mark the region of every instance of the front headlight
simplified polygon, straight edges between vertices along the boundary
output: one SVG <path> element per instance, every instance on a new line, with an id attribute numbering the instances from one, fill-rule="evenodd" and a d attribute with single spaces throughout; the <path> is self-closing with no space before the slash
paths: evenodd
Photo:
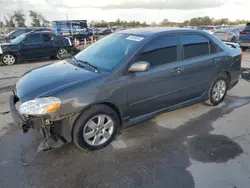
<path id="1" fill-rule="evenodd" d="M 25 102 L 24 103 L 20 105 L 19 112 L 20 114 L 31 115 L 42 115 L 51 113 L 56 111 L 59 107 L 61 103 L 60 99 L 53 97 L 48 97 L 44 98 L 36 98 L 36 99 Z"/>

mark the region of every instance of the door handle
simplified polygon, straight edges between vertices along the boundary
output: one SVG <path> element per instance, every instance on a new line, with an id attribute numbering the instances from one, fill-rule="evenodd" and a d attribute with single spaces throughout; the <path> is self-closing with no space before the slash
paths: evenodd
<path id="1" fill-rule="evenodd" d="M 184 69 L 182 68 L 178 68 L 180 67 L 176 68 L 171 72 L 175 74 L 181 74 L 179 73 L 183 72 Z"/>
<path id="2" fill-rule="evenodd" d="M 219 58 L 214 58 L 214 63 L 217 63 L 221 60 Z"/>

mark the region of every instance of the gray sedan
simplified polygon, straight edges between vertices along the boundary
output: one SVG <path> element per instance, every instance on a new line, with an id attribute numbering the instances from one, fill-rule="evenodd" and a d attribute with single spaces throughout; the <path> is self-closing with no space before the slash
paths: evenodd
<path id="1" fill-rule="evenodd" d="M 31 127 L 38 130 L 44 135 L 44 142 L 40 145 L 39 150 L 49 150 L 54 149 L 67 142 L 73 141 L 79 148 L 92 150 L 101 148 L 110 143 L 121 130 L 137 123 L 153 117 L 160 113 L 169 111 L 204 101 L 215 106 L 221 103 L 225 97 L 228 90 L 235 86 L 238 82 L 242 57 L 240 48 L 233 44 L 226 45 L 215 37 L 206 32 L 187 29 L 161 28 L 141 28 L 121 31 L 107 36 L 85 49 L 73 58 L 32 70 L 23 75 L 16 85 L 10 100 L 11 113 L 14 120 L 26 133 Z"/>
<path id="2" fill-rule="evenodd" d="M 232 42 L 236 42 L 239 38 L 240 33 L 240 29 L 238 28 L 226 28 L 222 29 L 218 31 L 215 32 L 214 35 L 215 36 L 221 40 L 224 41 Z"/>

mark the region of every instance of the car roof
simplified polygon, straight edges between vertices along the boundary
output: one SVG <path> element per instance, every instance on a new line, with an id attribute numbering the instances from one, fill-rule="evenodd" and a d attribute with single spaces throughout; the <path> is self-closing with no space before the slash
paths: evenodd
<path id="1" fill-rule="evenodd" d="M 151 27 L 149 28 L 140 28 L 128 29 L 116 32 L 117 33 L 129 34 L 133 35 L 150 36 L 162 33 L 167 33 L 171 31 L 172 32 L 186 31 L 191 32 L 201 32 L 193 29 L 184 28 L 170 27 Z"/>
<path id="2" fill-rule="evenodd" d="M 39 33 L 37 34 L 42 33 L 52 33 L 54 32 L 47 30 L 43 30 L 45 31 L 32 31 L 28 33 Z"/>

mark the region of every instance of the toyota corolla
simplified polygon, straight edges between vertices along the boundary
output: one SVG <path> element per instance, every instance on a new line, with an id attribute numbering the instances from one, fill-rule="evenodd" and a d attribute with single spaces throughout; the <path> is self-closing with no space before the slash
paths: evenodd
<path id="1" fill-rule="evenodd" d="M 79 148 L 92 150 L 102 148 L 111 142 L 120 131 L 127 127 L 162 113 L 204 101 L 208 101 L 212 105 L 217 105 L 222 102 L 226 95 L 228 90 L 237 84 L 239 79 L 241 63 L 241 50 L 234 44 L 227 45 L 207 32 L 186 29 L 150 28 L 141 28 L 121 31 L 107 36 L 84 50 L 73 58 L 32 70 L 24 74 L 16 84 L 10 100 L 10 107 L 12 116 L 15 122 L 21 126 L 25 133 L 31 128 L 36 129 L 45 137 L 38 150 L 50 150 L 59 147 L 65 143 L 73 141 Z"/>

